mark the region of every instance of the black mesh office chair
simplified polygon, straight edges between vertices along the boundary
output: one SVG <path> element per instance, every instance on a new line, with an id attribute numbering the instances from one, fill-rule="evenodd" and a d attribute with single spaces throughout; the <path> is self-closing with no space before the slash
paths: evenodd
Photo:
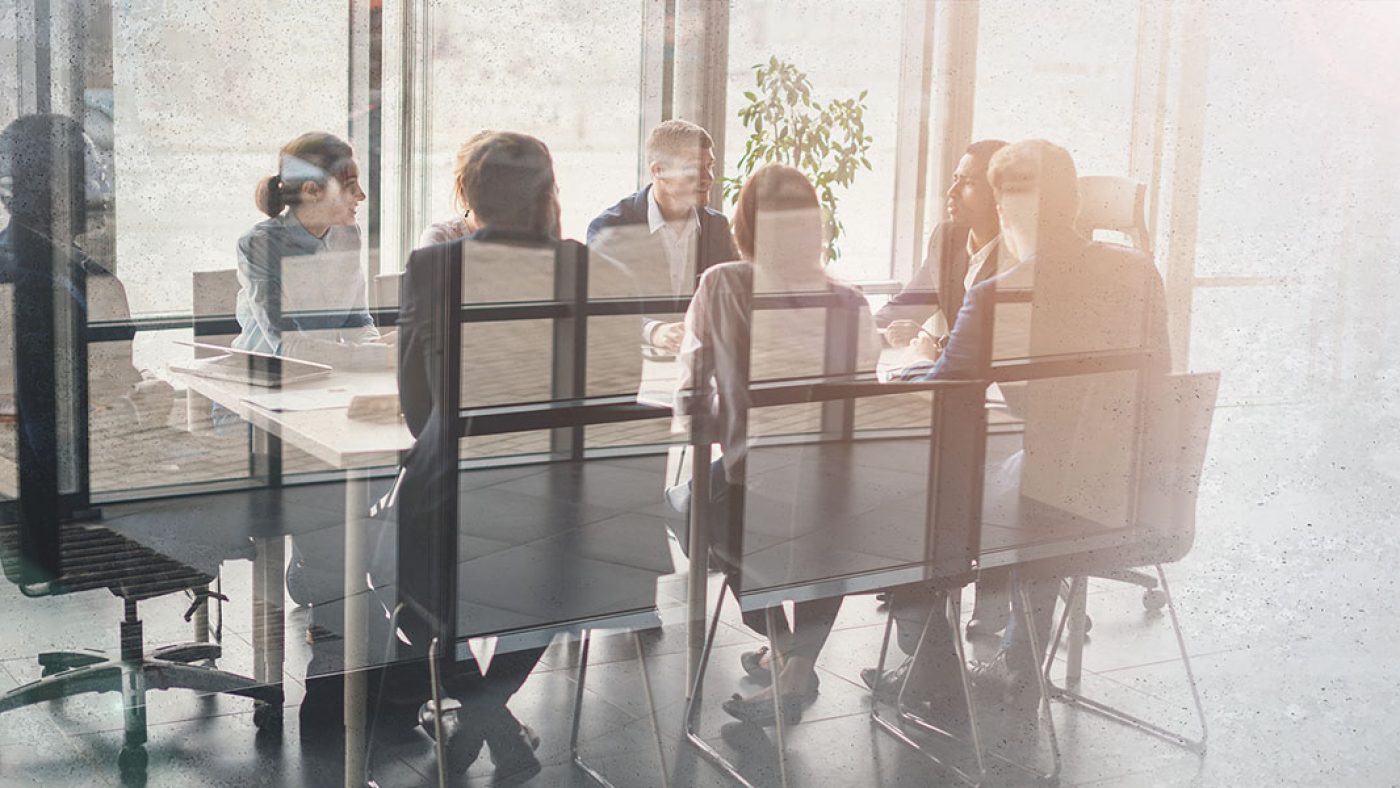
<path id="1" fill-rule="evenodd" d="M 145 698 L 147 690 L 187 689 L 203 693 L 220 693 L 250 698 L 257 702 L 253 721 L 262 730 L 280 729 L 283 698 L 281 685 L 267 685 L 208 665 L 192 664 L 220 658 L 221 645 L 204 642 L 170 645 L 145 653 L 142 623 L 137 614 L 137 603 L 175 593 L 193 592 L 194 601 L 186 615 L 187 620 L 208 603 L 213 578 L 142 545 L 103 525 L 72 523 L 61 525 L 61 574 L 54 580 L 38 584 L 24 583 L 19 556 L 19 529 L 13 525 L 0 526 L 0 558 L 6 577 L 16 584 L 25 596 L 39 597 L 105 589 L 124 601 L 124 619 L 120 622 L 119 657 L 92 651 L 45 652 L 38 656 L 43 678 L 0 695 L 0 712 L 84 693 L 121 692 L 124 711 L 124 743 L 118 759 L 122 774 L 132 776 L 144 773 L 147 757 L 144 745 L 147 740 Z"/>

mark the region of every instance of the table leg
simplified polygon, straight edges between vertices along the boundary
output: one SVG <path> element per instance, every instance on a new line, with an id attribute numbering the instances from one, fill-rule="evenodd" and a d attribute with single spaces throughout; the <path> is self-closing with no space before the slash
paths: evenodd
<path id="1" fill-rule="evenodd" d="M 687 652 L 686 695 L 688 700 L 693 688 L 700 664 L 706 637 L 708 558 L 709 537 L 706 531 L 711 494 L 710 466 L 711 448 L 709 443 L 692 445 L 692 489 L 689 518 L 689 542 Z"/>
<path id="2" fill-rule="evenodd" d="M 253 625 L 254 679 L 265 684 L 280 684 L 283 680 L 284 642 L 284 610 L 285 536 L 254 538 L 255 550 L 253 565 Z"/>
<path id="3" fill-rule="evenodd" d="M 352 470 L 347 472 L 345 492 L 344 659 L 344 716 L 346 729 L 345 746 L 345 778 L 347 787 L 362 788 L 367 784 L 366 733 L 367 690 L 365 669 L 368 662 L 368 633 L 367 628 L 368 598 L 365 583 L 368 561 L 364 528 L 369 504 L 367 471 Z"/>
<path id="4" fill-rule="evenodd" d="M 266 621 L 267 615 L 265 578 L 268 559 L 266 547 L 267 538 L 258 538 L 254 537 L 254 556 L 252 564 L 252 592 L 253 602 L 251 610 L 252 619 L 253 677 L 255 681 L 262 682 L 266 681 L 266 672 L 265 661 L 267 657 Z"/>
<path id="5" fill-rule="evenodd" d="M 1086 617 L 1087 577 L 1077 575 L 1071 582 L 1070 598 L 1069 603 L 1068 644 L 1066 658 L 1066 686 L 1070 688 L 1079 688 L 1082 676 L 1082 657 L 1086 631 Z"/>

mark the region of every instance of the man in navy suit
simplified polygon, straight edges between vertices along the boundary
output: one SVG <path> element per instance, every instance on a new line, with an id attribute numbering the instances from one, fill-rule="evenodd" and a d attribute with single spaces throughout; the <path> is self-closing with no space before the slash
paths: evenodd
<path id="1" fill-rule="evenodd" d="M 728 221 L 722 213 L 708 206 L 714 175 L 713 139 L 702 127 L 684 120 L 667 120 L 652 130 L 645 146 L 652 184 L 612 205 L 590 223 L 586 239 L 593 253 L 605 255 L 627 266 L 636 276 L 643 295 L 691 295 L 700 274 L 709 266 L 739 259 Z M 683 322 L 648 317 L 643 320 L 642 337 L 644 344 L 671 353 L 678 352 L 684 332 Z"/>
<path id="2" fill-rule="evenodd" d="M 993 359 L 1050 357 L 1123 350 L 1147 353 L 1149 379 L 1166 372 L 1170 361 L 1161 280 L 1150 258 L 1128 247 L 1092 242 L 1079 235 L 1074 226 L 1079 201 L 1077 172 L 1069 152 L 1041 139 L 1010 145 L 993 155 L 988 171 L 1006 250 L 1021 263 L 971 288 L 964 300 L 944 349 L 924 335 L 913 344 L 929 362 L 905 371 L 906 380 L 985 378 Z M 1031 530 L 1057 518 L 1110 526 L 1126 524 L 1135 417 L 1142 391 L 1139 371 L 1032 380 L 1023 391 L 1024 445 L 1007 497 L 1015 500 L 1008 524 Z M 1013 614 L 996 657 L 972 668 L 977 685 L 1002 690 L 1008 703 L 1024 709 L 1034 696 L 1035 667 L 1018 596 L 1012 595 Z M 1047 643 L 1058 580 L 1024 578 L 1035 636 L 1042 647 Z M 940 665 L 928 662 L 948 656 L 943 649 L 923 651 L 910 682 L 937 698 Z M 894 591 L 894 606 L 942 604 L 924 588 L 908 587 Z M 899 677 L 868 672 L 866 682 L 883 689 Z M 1025 310 L 1029 299 L 1028 319 L 1002 319 L 1010 309 Z M 1018 291 L 1029 298 L 999 298 L 998 294 Z"/>

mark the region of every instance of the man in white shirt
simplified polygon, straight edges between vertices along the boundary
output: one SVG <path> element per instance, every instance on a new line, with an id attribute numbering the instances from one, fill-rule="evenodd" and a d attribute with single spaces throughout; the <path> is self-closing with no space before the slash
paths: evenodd
<path id="1" fill-rule="evenodd" d="M 637 277 L 643 295 L 690 296 L 700 274 L 711 265 L 739 259 L 728 221 L 722 213 L 708 207 L 714 176 L 713 140 L 703 128 L 684 120 L 669 120 L 657 126 L 648 137 L 646 148 L 651 184 L 607 209 L 590 223 L 586 237 L 591 250 L 625 264 Z M 674 321 L 649 316 L 643 320 L 642 337 L 645 344 L 670 353 L 678 352 L 684 329 L 678 315 Z"/>
<path id="2" fill-rule="evenodd" d="M 876 313 L 875 318 L 890 347 L 904 347 L 917 336 L 921 328 L 941 342 L 950 333 L 964 294 L 976 284 L 1015 264 L 1001 250 L 999 223 L 994 199 L 986 177 L 988 162 L 1006 143 L 1000 140 L 982 140 L 970 144 L 955 170 L 953 180 L 945 194 L 948 220 L 937 225 L 930 237 L 924 262 L 904 288 Z"/>

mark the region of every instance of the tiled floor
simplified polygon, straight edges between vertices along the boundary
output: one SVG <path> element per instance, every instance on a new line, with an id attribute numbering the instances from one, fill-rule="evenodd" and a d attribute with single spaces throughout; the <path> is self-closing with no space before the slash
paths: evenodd
<path id="1" fill-rule="evenodd" d="M 1400 749 L 1394 745 L 1400 635 L 1395 567 L 1400 564 L 1400 537 L 1394 505 L 1400 477 L 1393 460 L 1394 422 L 1373 414 L 1324 416 L 1300 405 L 1218 410 L 1200 503 L 1197 541 L 1189 557 L 1168 569 L 1209 724 L 1209 751 L 1202 757 L 1063 704 L 1053 705 L 1066 785 L 1394 785 L 1400 782 Z M 788 729 L 782 769 L 766 740 L 725 726 L 718 700 L 754 686 L 741 681 L 737 654 L 761 642 L 729 612 L 723 621 L 706 687 L 702 734 L 736 759 L 757 784 L 807 786 L 952 785 L 951 777 L 872 726 L 858 672 L 876 659 L 883 618 L 870 597 L 848 600 L 820 663 L 823 692 L 799 724 Z M 658 721 L 654 733 L 630 639 L 612 635 L 595 641 L 586 686 L 581 738 L 585 756 L 619 785 L 726 786 L 726 780 L 681 740 L 685 633 L 673 625 L 645 640 Z M 150 701 L 149 786 L 315 786 L 340 784 L 339 760 L 302 747 L 296 714 L 290 712 L 281 737 L 258 737 L 248 701 L 154 691 Z M 1137 589 L 1092 580 L 1089 609 L 1094 624 L 1085 653 L 1085 689 L 1168 726 L 1195 733 L 1195 716 L 1168 618 L 1145 613 Z M 116 785 L 122 718 L 116 695 L 87 695 L 0 715 L 0 785 Z M 121 601 L 99 592 L 27 600 L 8 582 L 0 586 L 0 686 L 7 688 L 38 677 L 37 652 L 55 648 L 115 648 Z M 511 707 L 541 734 L 543 770 L 533 785 L 589 785 L 569 762 L 568 743 L 577 644 L 556 642 Z M 380 787 L 435 784 L 431 743 L 416 735 L 375 739 L 371 752 L 373 778 Z M 251 672 L 248 563 L 232 562 L 224 567 L 224 668 Z M 177 597 L 142 603 L 148 645 L 187 639 L 190 626 L 180 619 L 188 601 Z M 288 609 L 287 704 L 300 703 L 308 649 L 301 637 L 307 612 Z M 454 785 L 490 785 L 493 766 L 484 754 Z M 1031 755 L 1047 766 L 1047 726 L 1042 723 Z M 1024 775 L 994 768 L 991 784 L 1024 784 Z M 662 594 L 681 596 L 683 577 L 663 584 Z M 971 649 L 986 657 L 996 643 L 975 642 Z M 522 476 L 514 488 L 529 493 L 531 481 Z"/>

